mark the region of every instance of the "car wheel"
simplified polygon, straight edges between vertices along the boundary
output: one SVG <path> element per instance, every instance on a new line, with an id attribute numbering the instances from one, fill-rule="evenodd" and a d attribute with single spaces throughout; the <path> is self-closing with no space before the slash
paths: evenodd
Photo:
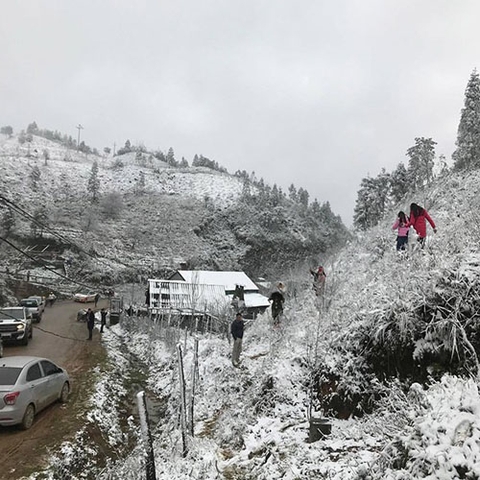
<path id="1" fill-rule="evenodd" d="M 70 391 L 70 387 L 68 382 L 65 382 L 63 385 L 60 395 L 59 400 L 60 403 L 67 403 L 69 396 Z"/>
<path id="2" fill-rule="evenodd" d="M 20 343 L 22 344 L 20 345 L 26 346 L 28 345 L 29 339 L 29 334 L 27 333 L 25 333 L 23 338 Z"/>
<path id="3" fill-rule="evenodd" d="M 32 339 L 33 337 L 33 324 L 30 329 L 30 331 L 29 338 Z"/>
<path id="4" fill-rule="evenodd" d="M 33 404 L 29 404 L 27 407 L 21 423 L 21 426 L 23 430 L 27 430 L 32 426 L 35 414 L 35 409 Z"/>

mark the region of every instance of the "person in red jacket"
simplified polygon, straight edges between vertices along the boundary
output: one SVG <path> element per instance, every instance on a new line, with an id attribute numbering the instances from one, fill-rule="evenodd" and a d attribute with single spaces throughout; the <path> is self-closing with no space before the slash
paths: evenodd
<path id="1" fill-rule="evenodd" d="M 409 224 L 414 228 L 418 235 L 417 240 L 423 249 L 425 241 L 427 234 L 427 230 L 426 221 L 428 221 L 433 229 L 434 233 L 438 232 L 437 231 L 436 226 L 433 220 L 425 209 L 413 202 L 410 207 L 410 211 Z"/>

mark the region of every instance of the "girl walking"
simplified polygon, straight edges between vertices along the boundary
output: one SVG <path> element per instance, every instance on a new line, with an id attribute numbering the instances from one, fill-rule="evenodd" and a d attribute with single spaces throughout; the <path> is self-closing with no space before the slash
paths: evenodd
<path id="1" fill-rule="evenodd" d="M 427 234 L 427 227 L 426 222 L 428 221 L 433 229 L 434 233 L 438 232 L 437 231 L 436 226 L 434 222 L 428 213 L 424 208 L 420 206 L 413 202 L 410 207 L 410 213 L 409 222 L 411 227 L 412 225 L 418 235 L 417 240 L 423 249 L 425 242 Z"/>
<path id="2" fill-rule="evenodd" d="M 397 237 L 397 243 L 396 247 L 397 251 L 402 251 L 406 250 L 408 243 L 408 237 L 410 226 L 410 224 L 404 212 L 400 211 L 396 220 L 392 227 L 392 230 L 398 230 Z"/>

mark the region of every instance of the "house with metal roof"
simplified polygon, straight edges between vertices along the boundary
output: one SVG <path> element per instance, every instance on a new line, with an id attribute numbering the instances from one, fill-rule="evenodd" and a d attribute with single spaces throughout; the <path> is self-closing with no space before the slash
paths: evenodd
<path id="1" fill-rule="evenodd" d="M 195 314 L 203 312 L 216 316 L 232 314 L 231 309 L 241 311 L 246 317 L 254 318 L 258 313 L 262 313 L 269 305 L 268 299 L 259 293 L 259 289 L 255 284 L 244 272 L 228 271 L 178 270 L 166 280 L 149 279 L 149 290 L 150 308 L 155 309 L 174 309 L 187 314 L 191 312 Z"/>

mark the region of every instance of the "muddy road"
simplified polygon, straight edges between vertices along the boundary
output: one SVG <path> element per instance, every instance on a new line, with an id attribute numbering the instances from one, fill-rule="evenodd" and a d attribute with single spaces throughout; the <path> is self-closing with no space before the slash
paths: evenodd
<path id="1" fill-rule="evenodd" d="M 100 339 L 98 327 L 94 329 L 93 341 L 87 341 L 88 331 L 85 323 L 76 321 L 78 311 L 85 306 L 93 308 L 93 304 L 84 305 L 70 301 L 58 301 L 51 307 L 46 307 L 42 321 L 34 324 L 33 337 L 27 346 L 5 345 L 4 356 L 21 355 L 31 355 L 45 357 L 65 368 L 71 377 L 72 385 L 70 400 L 66 405 L 54 404 L 37 415 L 33 425 L 28 431 L 23 431 L 16 427 L 0 427 L 0 480 L 13 480 L 32 473 L 41 468 L 50 450 L 62 442 L 71 438 L 82 425 L 79 413 L 83 411 L 92 386 L 90 371 L 96 363 L 102 361 L 104 354 Z M 107 300 L 100 300 L 98 308 L 107 307 Z"/>

